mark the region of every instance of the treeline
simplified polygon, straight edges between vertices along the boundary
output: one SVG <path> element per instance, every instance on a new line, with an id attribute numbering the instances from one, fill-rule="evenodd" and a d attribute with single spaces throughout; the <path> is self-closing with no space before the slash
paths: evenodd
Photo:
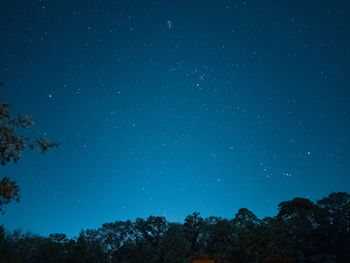
<path id="1" fill-rule="evenodd" d="M 129 221 L 117 221 L 113 223 L 106 223 L 97 229 L 82 230 L 77 238 L 68 239 L 65 234 L 51 234 L 48 238 L 18 231 L 8 232 L 4 227 L 0 227 L 0 263 L 15 263 L 19 262 L 38 263 L 110 263 L 118 262 L 133 263 L 172 263 L 189 262 L 192 256 L 199 255 L 205 255 L 217 257 L 223 263 L 229 262 L 236 263 L 264 262 L 285 263 L 289 262 L 316 263 L 350 262 L 350 194 L 342 192 L 332 194 L 315 203 L 303 198 L 298 198 L 280 203 L 278 216 L 259 219 L 248 209 L 240 209 L 233 219 L 226 219 L 218 217 L 203 218 L 197 213 L 187 216 L 183 224 L 167 222 L 164 217 L 151 216 L 146 219 L 137 219 L 133 222 Z"/>

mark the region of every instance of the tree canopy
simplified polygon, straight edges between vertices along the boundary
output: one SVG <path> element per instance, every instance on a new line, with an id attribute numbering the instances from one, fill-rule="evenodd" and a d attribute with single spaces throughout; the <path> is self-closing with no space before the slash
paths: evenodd
<path id="1" fill-rule="evenodd" d="M 350 263 L 350 235 L 349 231 L 350 213 L 349 204 L 350 194 L 341 192 L 332 194 L 314 203 L 306 198 L 296 198 L 279 204 L 279 212 L 276 216 L 260 219 L 255 216 L 253 212 L 245 208 L 240 209 L 231 220 L 213 216 L 204 219 L 197 212 L 187 216 L 183 224 L 169 222 L 163 217 L 151 216 L 146 219 L 139 218 L 134 221 L 119 221 L 103 224 L 100 228 L 82 230 L 77 238 L 69 238 L 64 234 L 52 234 L 47 237 L 16 231 L 7 231 L 4 227 L 0 227 L 0 262 L 8 263 L 17 262 L 40 263 L 115 263 L 119 262 L 142 263 L 181 263 L 189 262 L 193 256 L 208 256 L 218 258 L 223 263 Z"/>

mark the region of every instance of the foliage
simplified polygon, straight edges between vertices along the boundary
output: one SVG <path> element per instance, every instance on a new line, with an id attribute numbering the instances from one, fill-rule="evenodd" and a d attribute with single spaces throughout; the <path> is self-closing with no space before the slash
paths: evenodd
<path id="1" fill-rule="evenodd" d="M 149 262 L 186 263 L 195 255 L 205 255 L 220 258 L 222 263 L 350 263 L 349 249 L 350 245 L 350 209 L 349 205 L 350 195 L 346 193 L 331 193 L 330 195 L 314 203 L 307 199 L 299 198 L 279 203 L 279 212 L 277 216 L 258 219 L 252 212 L 245 208 L 239 210 L 233 219 L 225 219 L 218 217 L 201 218 L 197 212 L 186 217 L 184 224 L 167 222 L 164 217 L 151 216 L 146 219 L 139 218 L 134 221 L 119 221 L 103 224 L 100 228 L 83 230 L 78 237 L 69 239 L 63 234 L 54 234 L 44 237 L 18 231 L 8 232 L 5 228 L 0 226 L 0 263 L 18 262 L 39 263 L 108 263 L 127 262 L 134 263 Z"/>
<path id="2" fill-rule="evenodd" d="M 16 163 L 20 159 L 22 152 L 26 149 L 37 149 L 43 153 L 44 153 L 51 148 L 59 146 L 59 143 L 43 138 L 31 139 L 22 135 L 21 130 L 28 128 L 34 125 L 34 121 L 29 115 L 23 114 L 13 117 L 10 112 L 10 104 L 1 103 L 0 106 L 0 164 L 3 166 L 12 161 Z M 16 183 L 5 176 L 0 182 L 0 212 L 3 213 L 6 206 L 12 201 L 19 202 L 19 188 Z"/>
<path id="3" fill-rule="evenodd" d="M 16 182 L 12 181 L 6 176 L 2 178 L 2 180 L 0 182 L 0 212 L 3 213 L 4 211 L 4 207 L 10 203 L 12 201 L 20 202 L 19 201 L 19 188 Z"/>

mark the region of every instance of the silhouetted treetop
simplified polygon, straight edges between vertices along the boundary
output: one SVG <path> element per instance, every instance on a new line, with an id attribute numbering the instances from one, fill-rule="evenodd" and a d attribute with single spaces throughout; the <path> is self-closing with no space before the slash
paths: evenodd
<path id="1" fill-rule="evenodd" d="M 24 234 L 18 231 L 9 232 L 0 226 L 0 262 L 58 263 L 189 263 L 194 256 L 203 256 L 219 258 L 222 263 L 350 263 L 349 205 L 350 195 L 346 193 L 333 193 L 315 203 L 307 199 L 297 198 L 279 204 L 280 211 L 277 216 L 259 219 L 252 212 L 245 208 L 240 209 L 233 219 L 226 219 L 212 216 L 207 218 L 200 217 L 198 212 L 187 216 L 183 224 L 167 222 L 165 217 L 151 216 L 146 219 L 138 218 L 134 221 L 119 221 L 103 224 L 99 229 L 87 229 L 82 231 L 77 238 L 67 238 L 65 234 L 52 234 L 47 237 L 42 237 L 28 233 Z"/>
<path id="2" fill-rule="evenodd" d="M 10 112 L 10 105 L 6 103 L 0 103 L 0 164 L 3 166 L 12 161 L 17 163 L 21 156 L 22 152 L 26 149 L 32 150 L 37 149 L 42 153 L 44 153 L 51 148 L 57 147 L 61 144 L 43 137 L 34 139 L 27 137 L 22 134 L 22 130 L 30 127 L 34 125 L 34 122 L 32 117 L 26 114 L 19 114 L 15 116 Z M 0 182 L 0 212 L 4 214 L 4 208 L 12 201 L 19 202 L 19 188 L 17 184 L 9 179 L 9 177 L 4 177 Z M 0 86 L 2 86 L 1 82 Z"/>
<path id="3" fill-rule="evenodd" d="M 20 133 L 20 129 L 28 128 L 34 125 L 32 117 L 26 114 L 20 114 L 17 116 L 13 117 L 10 112 L 10 108 L 9 104 L 4 103 L 0 105 L 0 163 L 4 165 L 12 160 L 15 162 L 17 162 L 21 156 L 22 151 L 27 148 L 32 149 L 38 148 L 42 153 L 46 152 L 48 149 L 59 146 L 60 143 L 49 140 L 46 138 L 38 138 L 34 140 L 24 136 Z"/>

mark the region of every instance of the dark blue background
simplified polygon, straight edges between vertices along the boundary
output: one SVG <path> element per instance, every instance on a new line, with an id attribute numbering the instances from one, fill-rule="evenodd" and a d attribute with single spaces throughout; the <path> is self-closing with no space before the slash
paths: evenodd
<path id="1" fill-rule="evenodd" d="M 318 200 L 333 191 L 349 191 L 350 187 L 350 103 L 350 2 L 341 0 L 309 1 L 302 0 L 292 1 L 215 1 L 211 0 L 155 1 L 106 0 L 92 1 L 24 1 L 2 0 L 0 4 L 0 79 L 5 85 L 1 90 L 1 100 L 10 103 L 15 113 L 31 113 L 37 123 L 28 133 L 34 136 L 46 135 L 63 143 L 60 149 L 46 154 L 24 152 L 19 164 L 1 167 L 1 172 L 18 181 L 21 188 L 21 203 L 10 205 L 0 222 L 11 229 L 21 228 L 44 234 L 60 231 L 75 236 L 80 229 L 97 227 L 105 222 L 157 215 L 165 216 L 168 220 L 181 222 L 186 215 L 198 210 L 203 217 L 213 215 L 232 218 L 239 208 L 247 207 L 260 217 L 277 214 L 277 203 L 298 196 Z"/>

